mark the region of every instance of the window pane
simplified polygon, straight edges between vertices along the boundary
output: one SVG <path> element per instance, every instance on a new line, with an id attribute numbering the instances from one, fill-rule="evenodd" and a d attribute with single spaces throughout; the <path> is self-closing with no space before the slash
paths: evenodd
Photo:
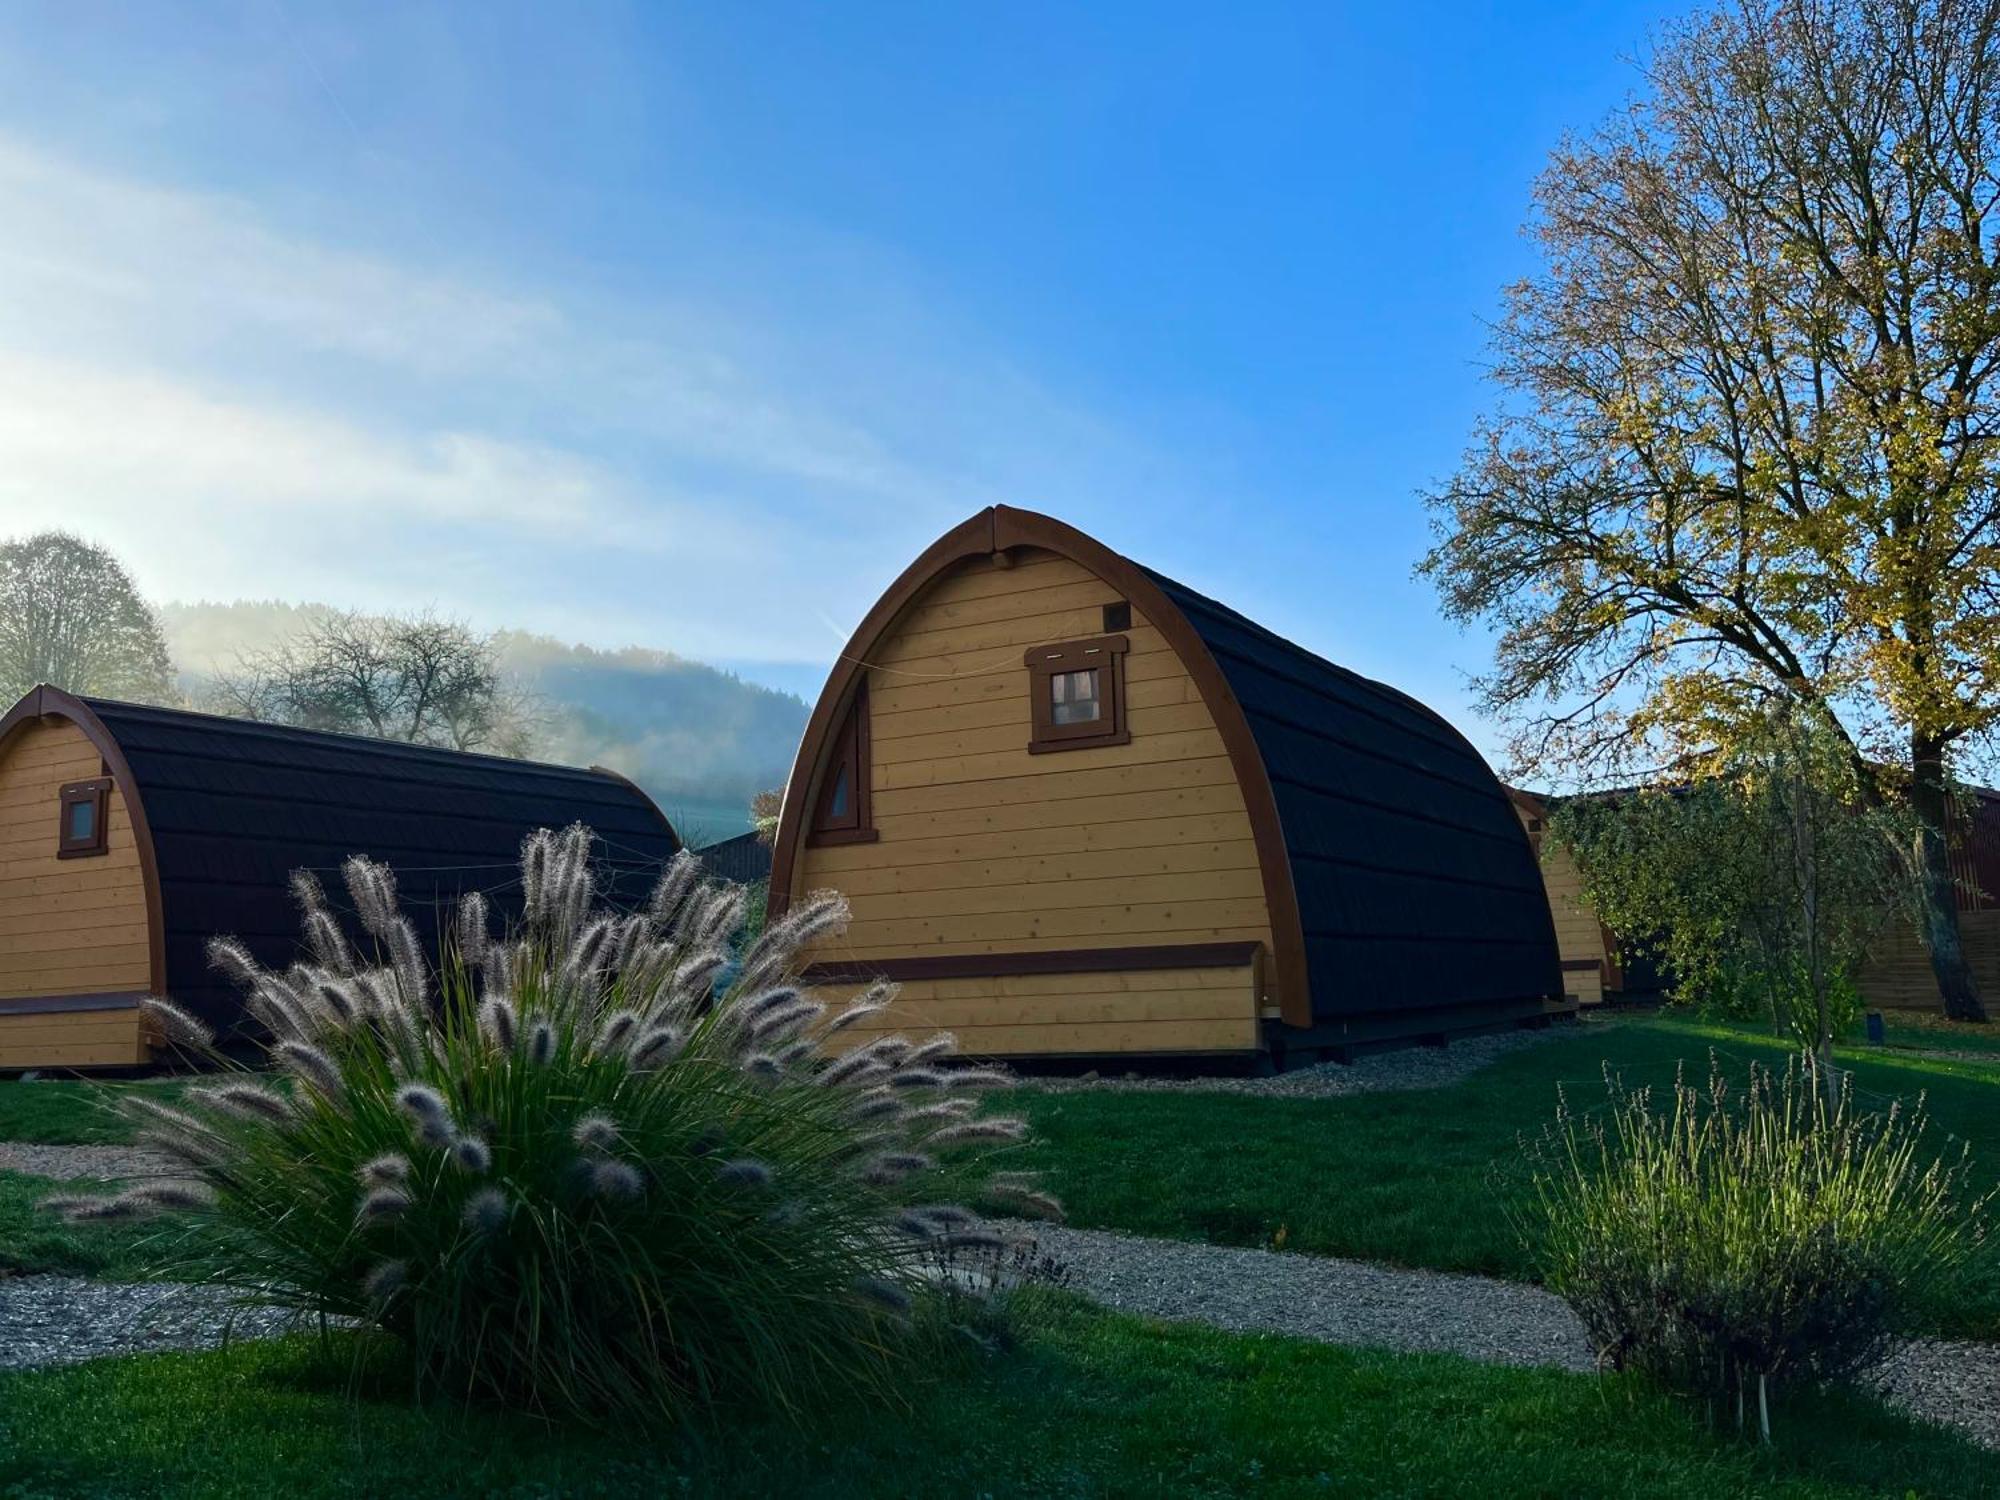
<path id="1" fill-rule="evenodd" d="M 1092 722 L 1099 717 L 1098 669 L 1093 669 L 1051 674 L 1051 722 L 1058 725 Z"/>
<path id="2" fill-rule="evenodd" d="M 67 838 L 71 843 L 84 843 L 94 841 L 96 824 L 96 803 L 94 798 L 86 798 L 69 803 L 69 823 Z"/>
<path id="3" fill-rule="evenodd" d="M 847 816 L 850 794 L 850 777 L 848 764 L 843 763 L 839 768 L 828 806 L 828 816 L 834 820 Z"/>

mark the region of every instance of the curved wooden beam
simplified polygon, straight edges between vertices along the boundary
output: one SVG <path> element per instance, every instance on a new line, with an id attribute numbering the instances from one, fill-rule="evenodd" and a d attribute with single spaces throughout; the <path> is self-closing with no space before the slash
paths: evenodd
<path id="1" fill-rule="evenodd" d="M 794 895 L 791 888 L 805 838 L 812 790 L 822 772 L 832 736 L 879 641 L 891 631 L 933 581 L 952 566 L 968 558 L 1003 554 L 1014 547 L 1034 547 L 1069 558 L 1119 591 L 1148 622 L 1159 628 L 1196 684 L 1220 732 L 1249 815 L 1273 938 L 1272 969 L 1286 1022 L 1300 1026 L 1312 1025 L 1312 999 L 1301 917 L 1284 834 L 1267 768 L 1238 700 L 1208 648 L 1181 610 L 1137 564 L 1068 524 L 1036 512 L 998 505 L 976 514 L 938 539 L 891 584 L 849 639 L 817 701 L 788 782 L 774 852 L 768 904 L 772 917 L 782 913 Z"/>

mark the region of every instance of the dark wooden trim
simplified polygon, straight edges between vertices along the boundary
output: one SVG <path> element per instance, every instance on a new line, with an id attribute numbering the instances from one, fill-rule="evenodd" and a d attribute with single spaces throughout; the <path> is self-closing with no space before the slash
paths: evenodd
<path id="1" fill-rule="evenodd" d="M 1028 751 L 1035 754 L 1126 744 L 1132 740 L 1125 718 L 1125 660 L 1130 642 L 1124 634 L 1052 643 L 1029 648 L 1022 656 L 1028 673 L 1032 728 Z M 1092 670 L 1098 674 L 1099 714 L 1093 719 L 1084 723 L 1056 724 L 1050 690 L 1055 675 Z"/>
<path id="2" fill-rule="evenodd" d="M 864 983 L 880 978 L 903 981 L 1129 971 L 1158 971 L 1241 967 L 1253 963 L 1264 946 L 1256 941 L 982 954 L 925 955 L 814 964 L 804 972 L 809 981 L 820 983 Z"/>
<path id="3" fill-rule="evenodd" d="M 130 1009 L 138 1008 L 148 997 L 137 993 L 106 993 L 102 994 L 0 998 L 0 1018 L 16 1014 L 64 1013 Z"/>
<path id="4" fill-rule="evenodd" d="M 108 775 L 64 784 L 59 787 L 58 859 L 104 856 L 109 852 L 108 821 L 108 803 L 112 780 Z M 92 832 L 88 838 L 74 838 L 70 831 L 72 808 L 87 804 L 92 806 Z"/>
<path id="5" fill-rule="evenodd" d="M 1561 969 L 1565 972 L 1601 971 L 1603 966 L 1601 959 L 1571 959 L 1561 961 Z"/>
<path id="6" fill-rule="evenodd" d="M 813 792 L 814 820 L 807 839 L 808 847 L 868 842 L 877 838 L 872 819 L 872 746 L 868 682 L 865 673 L 860 679 L 835 738 L 832 755 L 821 772 L 821 785 Z M 843 820 L 833 822 L 827 804 L 833 788 L 825 784 L 826 778 L 836 773 L 844 758 L 849 769 L 851 810 Z"/>
<path id="7" fill-rule="evenodd" d="M 1300 910 L 1270 776 L 1241 707 L 1200 634 L 1146 572 L 1128 559 L 1067 524 L 1034 512 L 996 505 L 973 515 L 933 543 L 897 577 L 860 623 L 836 663 L 811 716 L 793 768 L 774 848 L 769 911 L 774 918 L 789 906 L 811 815 L 809 800 L 825 762 L 843 704 L 878 643 L 893 630 L 934 580 L 960 561 L 1032 546 L 1068 557 L 1101 578 L 1163 635 L 1191 676 L 1216 721 L 1248 810 L 1274 942 L 1270 966 L 1286 1023 L 1305 1026 L 1312 1023 L 1312 1000 Z"/>
<path id="8" fill-rule="evenodd" d="M 45 685 L 32 688 L 0 720 L 0 749 L 23 725 L 44 718 L 66 719 L 76 724 L 99 752 L 104 766 L 121 793 L 139 862 L 146 896 L 149 936 L 149 989 L 152 994 L 164 994 L 168 988 L 164 936 L 164 904 L 155 847 L 140 787 L 116 739 L 87 703 L 73 694 Z"/>
<path id="9" fill-rule="evenodd" d="M 876 829 L 870 828 L 816 830 L 808 836 L 808 847 L 818 847 L 876 842 L 880 837 Z"/>

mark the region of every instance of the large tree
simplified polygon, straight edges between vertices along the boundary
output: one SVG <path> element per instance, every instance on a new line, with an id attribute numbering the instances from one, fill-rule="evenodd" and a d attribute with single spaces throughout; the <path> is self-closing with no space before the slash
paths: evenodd
<path id="1" fill-rule="evenodd" d="M 1452 615 L 1498 626 L 1497 655 L 1483 697 L 1517 727 L 1516 762 L 1624 774 L 1724 752 L 1775 694 L 1795 698 L 1839 736 L 1873 800 L 1907 798 L 1920 830 L 1911 853 L 1925 884 L 1926 936 L 1947 1013 L 1983 1020 L 1983 1005 L 1961 949 L 1945 838 L 1951 779 L 2000 719 L 2000 0 L 1757 0 L 1671 27 L 1646 61 L 1641 96 L 1590 136 L 1565 142 L 1536 186 L 1532 226 L 1543 268 L 1508 291 L 1494 374 L 1511 395 L 1482 425 L 1458 473 L 1432 495 L 1441 537 L 1425 564 Z"/>
<path id="2" fill-rule="evenodd" d="M 305 630 L 276 647 L 243 657 L 236 670 L 220 674 L 208 690 L 209 703 L 219 711 L 269 721 L 459 749 L 525 755 L 532 751 L 538 727 L 533 699 L 500 669 L 496 638 L 429 614 L 400 617 L 334 611 L 318 614 Z"/>
<path id="3" fill-rule="evenodd" d="M 49 531 L 0 544 L 0 698 L 9 704 L 35 685 L 46 684 L 74 692 L 146 702 L 165 702 L 172 697 L 171 666 L 158 621 L 120 562 L 109 551 L 62 531 Z"/>

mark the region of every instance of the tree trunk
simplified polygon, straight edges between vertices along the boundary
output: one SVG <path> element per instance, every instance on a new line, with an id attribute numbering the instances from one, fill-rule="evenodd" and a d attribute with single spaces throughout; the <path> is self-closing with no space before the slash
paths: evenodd
<path id="1" fill-rule="evenodd" d="M 1923 931 L 1945 1016 L 1953 1020 L 1983 1022 L 1988 1019 L 1974 976 L 1965 957 L 1959 925 L 1955 884 L 1950 867 L 1947 828 L 1947 795 L 1942 746 L 1919 736 L 1913 739 L 1912 805 L 1919 825 L 1917 853 L 1923 900 Z"/>

